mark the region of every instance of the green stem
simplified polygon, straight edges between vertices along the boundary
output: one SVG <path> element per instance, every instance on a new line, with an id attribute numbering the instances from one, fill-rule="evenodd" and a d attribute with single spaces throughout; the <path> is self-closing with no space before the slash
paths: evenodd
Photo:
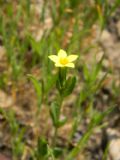
<path id="1" fill-rule="evenodd" d="M 65 68 L 59 68 L 59 74 L 58 72 L 59 76 L 59 80 L 61 84 L 61 87 L 63 87 L 66 80 L 67 69 Z"/>
<path id="2" fill-rule="evenodd" d="M 62 89 L 66 80 L 66 70 L 67 72 L 66 68 L 59 68 L 58 75 L 59 80 L 60 84 L 60 88 Z M 52 143 L 55 148 L 56 145 L 57 135 L 58 131 L 58 127 L 56 126 L 54 126 L 54 135 Z M 57 101 L 60 107 L 60 109 L 59 113 L 60 113 L 61 113 L 62 104 L 63 100 L 63 97 L 60 91 L 59 93 L 59 97 L 58 95 Z M 59 121 L 60 115 L 61 114 L 59 114 L 58 121 Z"/>
<path id="3" fill-rule="evenodd" d="M 58 131 L 58 127 L 55 127 L 54 130 L 53 144 L 54 148 L 56 145 L 57 135 Z M 60 108 L 60 110 L 61 110 L 63 99 L 63 98 L 60 94 L 58 100 L 58 101 Z M 58 121 L 59 121 L 60 116 L 59 114 Z M 60 112 L 61 112 L 62 111 L 60 111 Z"/>
<path id="4" fill-rule="evenodd" d="M 58 128 L 56 127 L 55 126 L 54 131 L 53 143 L 53 147 L 57 146 L 56 145 L 56 142 L 57 138 Z"/>

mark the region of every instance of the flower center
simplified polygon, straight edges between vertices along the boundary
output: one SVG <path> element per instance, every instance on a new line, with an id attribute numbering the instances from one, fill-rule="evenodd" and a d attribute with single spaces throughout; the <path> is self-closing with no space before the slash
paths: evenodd
<path id="1" fill-rule="evenodd" d="M 66 57 L 64 58 L 60 58 L 60 62 L 62 65 L 66 65 L 68 63 L 68 59 Z"/>

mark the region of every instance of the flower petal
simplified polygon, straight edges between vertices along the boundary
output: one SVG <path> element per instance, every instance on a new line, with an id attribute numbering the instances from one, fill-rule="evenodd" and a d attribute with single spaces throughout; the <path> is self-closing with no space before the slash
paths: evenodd
<path id="1" fill-rule="evenodd" d="M 75 67 L 74 63 L 69 63 L 64 66 L 68 67 L 73 68 Z"/>
<path id="2" fill-rule="evenodd" d="M 63 57 L 61 58 L 67 57 L 67 55 L 66 51 L 65 51 L 62 49 L 60 49 L 58 53 L 58 57 Z"/>
<path id="3" fill-rule="evenodd" d="M 58 62 L 58 56 L 54 55 L 49 55 L 51 56 L 48 56 L 50 60 L 51 60 L 56 63 Z"/>
<path id="4" fill-rule="evenodd" d="M 62 64 L 58 62 L 59 63 L 55 63 L 55 66 L 58 67 L 65 67 L 65 65 L 62 65 Z"/>
<path id="5" fill-rule="evenodd" d="M 71 62 L 75 61 L 78 57 L 78 55 L 70 55 L 67 57 L 69 62 Z"/>

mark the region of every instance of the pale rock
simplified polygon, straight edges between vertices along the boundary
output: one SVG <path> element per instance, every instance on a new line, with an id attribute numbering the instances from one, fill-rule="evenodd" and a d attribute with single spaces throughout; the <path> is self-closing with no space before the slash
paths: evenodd
<path id="1" fill-rule="evenodd" d="M 6 93 L 1 90 L 0 91 L 0 107 L 5 108 L 11 107 L 13 105 L 13 101 L 12 97 L 8 96 Z"/>
<path id="2" fill-rule="evenodd" d="M 118 31 L 118 35 L 120 36 L 120 22 L 119 20 L 116 26 Z"/>
<path id="3" fill-rule="evenodd" d="M 108 138 L 109 144 L 109 153 L 110 157 L 109 156 L 108 159 L 109 160 L 109 158 L 111 158 L 111 160 L 120 160 L 120 132 L 116 131 L 118 130 L 112 129 L 109 128 L 107 131 Z"/>

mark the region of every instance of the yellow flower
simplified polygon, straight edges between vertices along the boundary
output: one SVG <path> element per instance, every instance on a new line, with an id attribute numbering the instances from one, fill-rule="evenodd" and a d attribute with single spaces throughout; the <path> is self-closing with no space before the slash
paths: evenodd
<path id="1" fill-rule="evenodd" d="M 56 67 L 69 67 L 74 68 L 75 67 L 74 63 L 71 62 L 75 61 L 78 57 L 77 55 L 68 55 L 68 57 L 66 51 L 62 50 L 64 49 L 60 49 L 58 53 L 58 55 L 52 55 L 48 56 L 50 59 L 51 60 L 54 62 Z"/>

